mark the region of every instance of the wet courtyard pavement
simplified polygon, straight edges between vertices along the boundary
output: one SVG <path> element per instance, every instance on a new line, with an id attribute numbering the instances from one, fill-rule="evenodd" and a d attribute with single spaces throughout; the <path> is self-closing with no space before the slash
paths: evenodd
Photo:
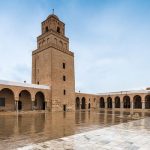
<path id="1" fill-rule="evenodd" d="M 144 119 L 136 120 L 137 121 L 129 120 L 127 116 L 130 113 L 123 113 L 123 118 L 121 113 L 122 112 L 100 111 L 77 111 L 75 112 L 66 112 L 44 113 L 40 112 L 36 113 L 37 112 L 15 115 L 17 114 L 7 115 L 0 115 L 0 149 L 4 150 L 15 149 L 25 147 L 21 149 L 83 149 L 109 149 L 108 143 L 112 147 L 111 143 L 114 145 L 117 144 L 120 146 L 120 144 L 115 142 L 111 142 L 115 137 L 119 143 L 119 138 L 121 135 L 121 144 L 128 145 L 128 147 L 132 145 L 131 149 L 139 149 L 138 145 L 133 146 L 134 141 L 130 142 L 132 135 L 129 134 L 132 133 L 136 137 L 143 138 L 138 136 L 142 136 L 144 132 L 144 136 L 145 142 L 150 132 L 150 123 L 149 114 L 141 114 Z M 91 141 L 96 147 L 90 147 Z M 127 141 L 128 136 L 127 135 L 131 136 Z M 48 146 L 44 143 L 47 142 Z M 64 143 L 69 143 L 70 147 L 69 145 Z M 66 148 L 63 146 L 66 145 Z"/>

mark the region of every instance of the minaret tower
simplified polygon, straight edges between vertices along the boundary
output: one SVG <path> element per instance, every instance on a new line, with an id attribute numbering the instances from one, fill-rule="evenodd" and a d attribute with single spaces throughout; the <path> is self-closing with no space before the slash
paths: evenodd
<path id="1" fill-rule="evenodd" d="M 32 56 L 32 83 L 35 84 L 49 85 L 51 89 L 50 98 L 51 96 L 51 110 L 54 111 L 59 111 L 74 110 L 75 108 L 74 104 L 75 102 L 75 87 L 74 66 L 74 53 L 70 51 L 69 50 L 69 40 L 65 35 L 65 24 L 61 21 L 59 19 L 56 15 L 53 14 L 48 16 L 46 20 L 42 22 L 41 27 L 42 33 L 41 35 L 37 37 L 37 49 L 33 51 Z"/>

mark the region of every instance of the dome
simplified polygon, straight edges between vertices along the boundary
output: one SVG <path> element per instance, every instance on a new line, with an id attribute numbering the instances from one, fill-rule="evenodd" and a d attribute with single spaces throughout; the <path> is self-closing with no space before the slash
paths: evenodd
<path id="1" fill-rule="evenodd" d="M 58 20 L 60 19 L 56 16 L 57 15 L 52 14 L 48 16 L 47 19 L 52 17 Z"/>

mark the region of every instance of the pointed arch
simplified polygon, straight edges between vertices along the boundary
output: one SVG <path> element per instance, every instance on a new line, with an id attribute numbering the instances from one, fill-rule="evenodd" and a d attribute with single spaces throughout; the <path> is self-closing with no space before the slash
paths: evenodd
<path id="1" fill-rule="evenodd" d="M 36 93 L 35 96 L 35 108 L 38 110 L 45 110 L 45 97 L 43 93 L 43 92 L 40 91 Z"/>
<path id="2" fill-rule="evenodd" d="M 107 108 L 112 108 L 112 99 L 113 98 L 109 97 L 107 99 Z"/>
<path id="3" fill-rule="evenodd" d="M 105 108 L 105 102 L 103 97 L 101 97 L 99 101 L 99 108 Z"/>
<path id="4" fill-rule="evenodd" d="M 80 108 L 80 99 L 81 98 L 77 97 L 76 98 L 75 106 L 76 110 L 79 110 Z"/>
<path id="5" fill-rule="evenodd" d="M 150 95 L 146 95 L 145 98 L 145 109 L 150 109 Z"/>
<path id="6" fill-rule="evenodd" d="M 126 95 L 126 96 L 123 97 L 123 104 L 124 108 L 130 108 L 130 97 Z"/>
<path id="7" fill-rule="evenodd" d="M 141 109 L 142 107 L 141 96 L 137 95 L 135 96 L 134 96 L 133 100 L 135 110 L 136 109 Z"/>
<path id="8" fill-rule="evenodd" d="M 0 106 L 2 110 L 11 110 L 11 111 L 15 110 L 15 101 L 14 94 L 13 90 L 12 90 L 8 88 L 3 88 L 0 92 Z"/>
<path id="9" fill-rule="evenodd" d="M 81 105 L 81 109 L 86 109 L 86 100 L 84 96 L 81 101 L 82 102 Z"/>
<path id="10" fill-rule="evenodd" d="M 31 110 L 32 108 L 31 94 L 30 92 L 26 90 L 22 90 L 19 94 L 18 110 Z"/>
<path id="11" fill-rule="evenodd" d="M 115 98 L 115 108 L 120 108 L 120 98 L 121 97 L 117 96 Z"/>

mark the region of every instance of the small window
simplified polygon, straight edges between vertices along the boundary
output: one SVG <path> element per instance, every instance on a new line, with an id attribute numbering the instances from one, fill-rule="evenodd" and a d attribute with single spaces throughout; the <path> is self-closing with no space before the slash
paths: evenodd
<path id="1" fill-rule="evenodd" d="M 0 98 L 0 107 L 5 107 L 5 98 Z"/>
<path id="2" fill-rule="evenodd" d="M 37 83 L 39 86 L 39 81 Z"/>
<path id="3" fill-rule="evenodd" d="M 63 69 L 67 68 L 66 67 L 66 64 L 64 62 L 63 64 Z"/>
<path id="4" fill-rule="evenodd" d="M 60 33 L 60 29 L 61 28 L 57 27 L 57 32 Z"/>
<path id="5" fill-rule="evenodd" d="M 49 30 L 47 26 L 46 25 L 45 31 L 48 32 Z"/>
<path id="6" fill-rule="evenodd" d="M 66 81 L 66 76 L 63 76 L 63 81 Z"/>
<path id="7" fill-rule="evenodd" d="M 64 90 L 64 95 L 66 95 L 66 90 Z"/>

